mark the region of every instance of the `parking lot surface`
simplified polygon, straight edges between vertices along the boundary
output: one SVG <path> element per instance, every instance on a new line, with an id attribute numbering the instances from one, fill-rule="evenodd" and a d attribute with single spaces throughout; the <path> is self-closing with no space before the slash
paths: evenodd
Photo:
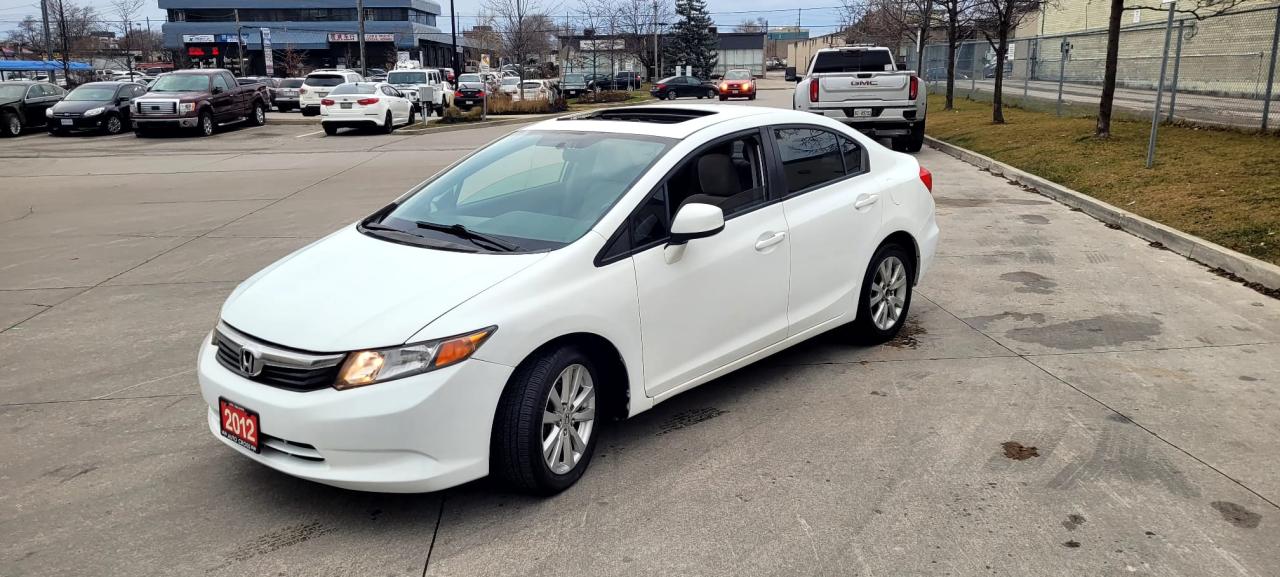
<path id="1" fill-rule="evenodd" d="M 905 331 L 888 346 L 864 348 L 822 336 L 604 429 L 593 465 L 578 485 L 550 500 L 512 495 L 486 480 L 433 495 L 378 495 L 334 489 L 284 476 L 239 456 L 210 436 L 194 376 L 195 349 L 216 321 L 220 304 L 238 282 L 280 257 L 372 211 L 474 148 L 513 129 L 508 126 L 436 134 L 324 136 L 307 127 L 266 125 L 203 138 L 52 138 L 39 134 L 1 142 L 0 209 L 0 564 L 0 575 L 816 575 L 1280 575 L 1280 302 L 1209 273 L 1205 268 L 932 150 L 918 155 L 933 174 L 942 239 L 934 268 L 918 290 Z M 789 91 L 764 91 L 758 103 L 787 106 Z"/>

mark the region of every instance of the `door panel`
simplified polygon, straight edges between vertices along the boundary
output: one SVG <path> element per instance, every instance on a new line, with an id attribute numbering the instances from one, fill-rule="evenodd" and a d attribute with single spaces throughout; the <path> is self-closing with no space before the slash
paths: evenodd
<path id="1" fill-rule="evenodd" d="M 688 242 L 680 259 L 669 264 L 665 253 L 682 249 L 658 245 L 633 256 L 639 292 L 646 394 L 657 395 L 782 340 L 788 331 L 786 314 L 790 247 L 786 242 L 760 243 L 788 230 L 781 204 L 773 204 L 726 221 L 724 230 L 713 236 Z M 767 244 L 757 250 L 756 243 Z"/>

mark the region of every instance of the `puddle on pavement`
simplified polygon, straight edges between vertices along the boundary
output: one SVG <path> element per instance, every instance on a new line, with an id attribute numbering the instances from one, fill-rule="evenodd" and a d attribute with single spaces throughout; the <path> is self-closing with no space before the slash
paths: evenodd
<path id="1" fill-rule="evenodd" d="M 1162 322 L 1154 317 L 1126 313 L 1124 314 L 1109 314 L 1078 320 L 1039 326 L 1018 328 L 1005 332 L 1007 337 L 1021 342 L 1036 344 L 1046 347 L 1061 350 L 1083 350 L 1098 347 L 1118 346 L 1126 343 L 1148 341 L 1162 332 Z"/>
<path id="2" fill-rule="evenodd" d="M 1057 287 L 1057 283 L 1049 278 L 1034 272 L 1026 271 L 1018 271 L 1000 275 L 1001 279 L 1009 282 L 1020 283 L 1022 287 L 1016 288 L 1014 292 L 1040 294 L 1053 294 L 1053 289 Z"/>
<path id="3" fill-rule="evenodd" d="M 1222 515 L 1223 519 L 1237 527 L 1250 529 L 1258 527 L 1262 518 L 1260 514 L 1251 511 L 1233 502 L 1221 501 L 1215 501 L 1210 505 Z"/>
<path id="4" fill-rule="evenodd" d="M 887 346 L 903 349 L 917 349 L 919 343 L 916 337 L 922 335 L 927 334 L 927 330 L 923 327 L 913 318 L 908 318 L 899 332 L 893 339 L 886 343 Z"/>
<path id="5" fill-rule="evenodd" d="M 1030 458 L 1039 456 L 1037 448 L 1033 446 L 1025 446 L 1018 442 L 1014 441 L 1009 441 L 1001 444 L 1005 456 L 1010 459 L 1017 460 L 1025 460 Z"/>
<path id="6" fill-rule="evenodd" d="M 1064 528 L 1069 531 L 1073 531 L 1078 528 L 1086 522 L 1086 518 L 1084 516 L 1077 514 L 1070 514 L 1062 523 Z"/>

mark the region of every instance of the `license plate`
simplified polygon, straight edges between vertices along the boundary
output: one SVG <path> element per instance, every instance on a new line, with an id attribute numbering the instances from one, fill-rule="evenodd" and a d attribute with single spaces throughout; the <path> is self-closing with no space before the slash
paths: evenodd
<path id="1" fill-rule="evenodd" d="M 738 94 L 740 90 L 734 89 L 730 91 L 732 92 L 730 93 L 734 94 Z"/>
<path id="2" fill-rule="evenodd" d="M 872 117 L 872 109 L 854 109 L 854 117 Z"/>
<path id="3" fill-rule="evenodd" d="M 260 453 L 259 438 L 259 414 L 223 398 L 219 398 L 220 424 L 221 434 L 239 445 L 256 453 Z"/>
<path id="4" fill-rule="evenodd" d="M 70 126 L 74 124 L 74 121 L 71 119 L 61 119 L 61 125 L 66 126 Z"/>
<path id="5" fill-rule="evenodd" d="M 462 103 L 466 105 L 471 105 L 477 103 L 478 101 L 468 99 L 464 99 L 463 101 L 462 99 Z"/>
<path id="6" fill-rule="evenodd" d="M 342 102 L 344 103 L 340 103 L 340 108 L 345 109 L 350 109 L 352 108 L 352 104 L 348 102 Z"/>

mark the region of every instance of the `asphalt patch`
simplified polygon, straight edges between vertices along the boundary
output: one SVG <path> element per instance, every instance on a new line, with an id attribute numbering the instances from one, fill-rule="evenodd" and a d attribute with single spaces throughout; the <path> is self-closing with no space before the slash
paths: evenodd
<path id="1" fill-rule="evenodd" d="M 1063 546 L 1070 548 L 1078 548 L 1082 546 L 1078 541 L 1070 540 L 1063 543 Z"/>
<path id="2" fill-rule="evenodd" d="M 1077 514 L 1070 514 L 1061 524 L 1069 531 L 1073 531 L 1078 528 L 1086 522 L 1086 518 L 1084 516 Z"/>
<path id="3" fill-rule="evenodd" d="M 1039 294 L 1051 294 L 1058 284 L 1049 278 L 1034 272 L 1026 271 L 1016 271 L 1018 272 L 1005 273 L 1000 276 L 1001 280 L 1023 284 L 1023 286 L 1015 289 L 1015 292 Z"/>
<path id="4" fill-rule="evenodd" d="M 1025 446 L 1018 442 L 1014 441 L 1008 441 L 1001 444 L 1005 456 L 1010 459 L 1017 460 L 1025 460 L 1030 458 L 1039 456 L 1037 448 L 1033 446 Z"/>
<path id="5" fill-rule="evenodd" d="M 673 415 L 666 421 L 659 425 L 661 430 L 657 433 L 657 437 L 715 418 L 728 412 L 728 411 L 712 407 L 687 410 Z"/>
<path id="6" fill-rule="evenodd" d="M 1251 511 L 1236 503 L 1224 501 L 1216 501 L 1211 503 L 1211 506 L 1221 514 L 1224 519 L 1236 527 L 1252 529 L 1258 527 L 1262 518 L 1260 514 Z"/>
<path id="7" fill-rule="evenodd" d="M 1009 330 L 1005 333 L 1009 338 L 1022 342 L 1036 344 L 1050 348 L 1070 351 L 1122 345 L 1127 343 L 1149 341 L 1155 336 L 1161 334 L 1162 321 L 1154 317 L 1128 313 L 1102 315 L 1078 320 Z"/>
<path id="8" fill-rule="evenodd" d="M 1050 224 L 1050 220 L 1045 216 L 1034 214 L 1023 214 L 1018 216 L 1024 223 L 1038 225 Z"/>

